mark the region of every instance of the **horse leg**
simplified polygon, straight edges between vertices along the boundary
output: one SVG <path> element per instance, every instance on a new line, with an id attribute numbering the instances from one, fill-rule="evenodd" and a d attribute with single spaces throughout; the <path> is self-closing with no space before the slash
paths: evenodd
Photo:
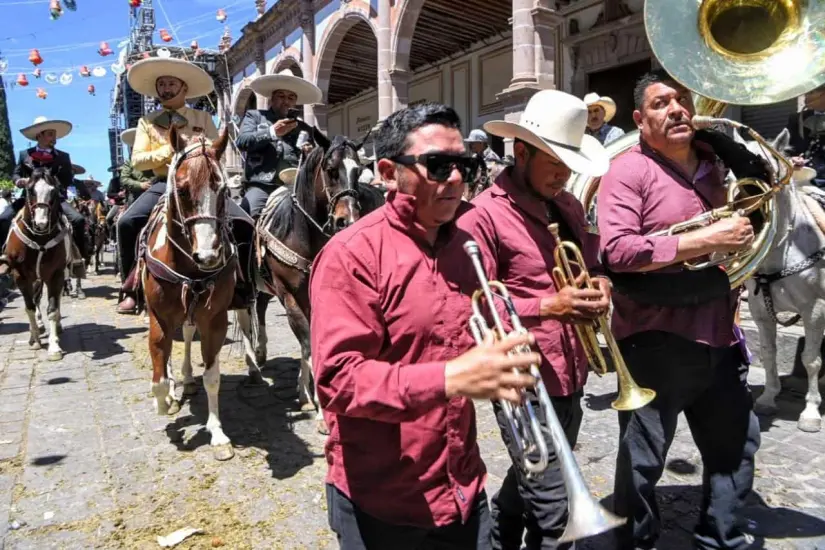
<path id="1" fill-rule="evenodd" d="M 259 293 L 256 299 L 256 311 L 258 318 L 258 324 L 259 328 L 255 356 L 256 364 L 263 367 L 266 363 L 267 357 L 267 349 L 268 339 L 266 329 L 266 314 L 268 305 L 272 298 L 272 296 L 263 293 Z"/>
<path id="2" fill-rule="evenodd" d="M 298 305 L 294 295 L 286 294 L 283 301 L 289 324 L 301 347 L 301 363 L 297 391 L 302 410 L 316 410 L 316 426 L 319 433 L 328 434 L 328 432 L 319 403 L 312 373 L 310 330 L 309 322 Z"/>
<path id="3" fill-rule="evenodd" d="M 821 418 L 819 410 L 821 403 L 821 396 L 819 390 L 819 374 L 822 361 L 820 353 L 825 327 L 825 314 L 815 312 L 820 308 L 816 308 L 804 321 L 805 335 L 805 344 L 801 359 L 808 374 L 808 390 L 805 397 L 806 405 L 798 420 L 798 427 L 801 431 L 810 432 L 819 432 L 821 428 Z"/>
<path id="4" fill-rule="evenodd" d="M 205 427 L 210 432 L 214 458 L 221 461 L 230 459 L 235 455 L 230 441 L 223 431 L 219 416 L 219 399 L 220 379 L 219 352 L 225 340 L 228 325 L 227 314 L 223 313 L 212 319 L 206 330 L 201 330 L 201 347 L 205 365 L 205 371 L 203 375 L 203 380 L 208 400 L 208 419 Z"/>
<path id="5" fill-rule="evenodd" d="M 58 270 L 46 288 L 48 304 L 47 312 L 50 325 L 50 331 L 48 337 L 48 359 L 51 361 L 58 361 L 62 359 L 64 353 L 59 344 L 59 335 L 62 331 L 61 322 L 60 302 L 63 284 L 63 274 L 62 270 Z"/>
<path id="6" fill-rule="evenodd" d="M 24 299 L 25 308 L 29 319 L 30 327 L 30 337 L 29 344 L 31 348 L 37 350 L 41 349 L 40 336 L 42 330 L 38 322 L 39 311 L 39 307 L 36 301 L 36 293 L 31 283 L 24 283 L 18 280 L 18 284 Z"/>
<path id="7" fill-rule="evenodd" d="M 182 329 L 184 338 L 184 357 L 182 367 L 183 381 L 184 387 L 183 391 L 184 395 L 193 395 L 197 393 L 197 387 L 193 375 L 193 371 L 191 363 L 191 346 L 196 330 L 196 325 L 185 322 Z"/>
<path id="8" fill-rule="evenodd" d="M 81 285 L 81 278 L 77 277 L 75 278 L 76 282 L 76 288 L 75 295 L 77 299 L 82 300 L 86 298 L 86 297 Z"/>
<path id="9" fill-rule="evenodd" d="M 754 405 L 755 412 L 760 415 L 771 416 L 776 414 L 777 410 L 775 399 L 781 391 L 781 387 L 776 360 L 777 350 L 776 344 L 777 332 L 776 322 L 767 315 L 757 317 L 754 305 L 751 310 L 759 332 L 761 357 L 766 378 L 764 390 Z"/>
<path id="10" fill-rule="evenodd" d="M 255 385 L 266 385 L 261 372 L 257 359 L 254 344 L 251 308 L 236 310 L 236 318 L 242 334 L 245 352 L 245 357 L 248 369 L 248 383 Z"/>
<path id="11" fill-rule="evenodd" d="M 150 315 L 149 340 L 149 350 L 153 365 L 152 392 L 155 398 L 156 412 L 160 415 L 169 414 L 171 405 L 176 401 L 170 391 L 170 382 L 168 376 L 168 365 L 173 341 L 168 327 L 164 327 L 152 311 Z"/>

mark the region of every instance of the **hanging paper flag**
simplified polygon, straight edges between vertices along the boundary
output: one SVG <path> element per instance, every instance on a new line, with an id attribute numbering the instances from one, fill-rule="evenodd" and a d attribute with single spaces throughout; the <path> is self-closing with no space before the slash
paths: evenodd
<path id="1" fill-rule="evenodd" d="M 70 72 L 66 72 L 61 75 L 59 80 L 61 85 L 68 86 L 73 80 L 73 76 Z"/>
<path id="2" fill-rule="evenodd" d="M 122 64 L 118 63 L 115 63 L 110 66 L 111 71 L 115 74 L 119 75 L 123 74 L 127 69 Z"/>
<path id="3" fill-rule="evenodd" d="M 62 14 L 62 8 L 59 0 L 50 0 L 50 8 L 49 6 L 50 16 L 51 20 L 55 20 L 59 18 Z"/>
<path id="4" fill-rule="evenodd" d="M 159 34 L 160 34 L 160 38 L 165 42 L 169 42 L 173 40 L 172 36 L 170 35 L 166 29 L 160 29 Z"/>
<path id="5" fill-rule="evenodd" d="M 166 48 L 160 48 L 157 52 L 157 56 L 160 58 L 170 58 L 171 56 L 171 51 Z"/>
<path id="6" fill-rule="evenodd" d="M 39 79 L 41 76 L 41 69 L 37 68 L 32 72 L 32 73 L 34 77 Z"/>
<path id="7" fill-rule="evenodd" d="M 58 77 L 56 74 L 52 73 L 48 73 L 45 77 L 45 81 L 49 84 L 54 84 L 58 82 Z"/>
<path id="8" fill-rule="evenodd" d="M 100 43 L 100 45 L 98 51 L 99 54 L 104 57 L 109 55 L 113 55 L 113 51 L 109 46 L 107 42 L 104 41 Z"/>
<path id="9" fill-rule="evenodd" d="M 224 9 L 218 9 L 217 12 L 216 17 L 217 21 L 221 22 L 222 23 L 227 20 L 227 15 Z"/>
<path id="10" fill-rule="evenodd" d="M 190 45 L 190 48 L 194 50 L 198 50 L 199 48 L 199 46 L 197 40 L 193 40 Z"/>
<path id="11" fill-rule="evenodd" d="M 35 65 L 36 66 L 43 63 L 43 60 L 38 50 L 33 48 L 30 52 L 29 57 L 29 61 Z"/>
<path id="12" fill-rule="evenodd" d="M 85 66 L 82 66 L 79 72 L 79 74 L 83 77 L 90 77 L 91 73 L 88 67 L 84 65 Z"/>
<path id="13" fill-rule="evenodd" d="M 88 93 L 93 96 L 95 95 L 95 86 L 93 85 L 89 85 L 88 88 Z"/>
<path id="14" fill-rule="evenodd" d="M 5 58 L 0 58 L 0 75 L 5 74 L 8 68 L 8 62 Z"/>
<path id="15" fill-rule="evenodd" d="M 129 0 L 129 3 L 130 7 L 134 8 L 138 8 L 141 6 L 142 2 L 142 0 Z"/>
<path id="16" fill-rule="evenodd" d="M 76 11 L 77 9 L 76 0 L 64 0 L 65 3 L 67 8 L 71 11 Z"/>
<path id="17" fill-rule="evenodd" d="M 29 83 L 27 79 L 25 74 L 21 73 L 18 76 L 16 81 L 17 85 L 21 86 L 23 87 L 28 86 Z"/>
<path id="18" fill-rule="evenodd" d="M 46 99 L 48 95 L 48 93 L 42 88 L 38 88 L 36 94 L 38 98 L 42 99 Z"/>
<path id="19" fill-rule="evenodd" d="M 106 70 L 104 67 L 98 66 L 99 67 L 95 67 L 92 71 L 92 75 L 96 77 L 104 77 L 106 74 Z"/>

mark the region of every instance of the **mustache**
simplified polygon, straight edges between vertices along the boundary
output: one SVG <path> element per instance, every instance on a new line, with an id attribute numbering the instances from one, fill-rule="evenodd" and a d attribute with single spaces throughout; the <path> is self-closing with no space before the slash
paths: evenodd
<path id="1" fill-rule="evenodd" d="M 676 127 L 681 126 L 687 126 L 691 128 L 691 129 L 695 129 L 689 119 L 684 118 L 676 121 L 669 122 L 666 127 L 666 131 Z"/>

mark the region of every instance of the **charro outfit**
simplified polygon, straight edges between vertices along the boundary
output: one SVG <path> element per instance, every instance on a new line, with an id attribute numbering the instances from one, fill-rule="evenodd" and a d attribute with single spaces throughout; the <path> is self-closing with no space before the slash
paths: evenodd
<path id="1" fill-rule="evenodd" d="M 606 96 L 600 96 L 596 93 L 589 93 L 582 99 L 587 106 L 598 105 L 604 110 L 605 114 L 602 126 L 598 129 L 594 131 L 588 127 L 585 133 L 597 139 L 601 144 L 605 146 L 625 135 L 625 131 L 618 127 L 607 123 L 614 118 L 617 108 L 613 99 Z"/>

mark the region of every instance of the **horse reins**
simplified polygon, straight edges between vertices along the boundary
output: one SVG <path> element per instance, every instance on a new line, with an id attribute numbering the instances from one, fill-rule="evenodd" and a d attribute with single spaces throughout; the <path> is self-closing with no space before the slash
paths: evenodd
<path id="1" fill-rule="evenodd" d="M 43 237 L 51 235 L 53 230 L 52 217 L 52 204 L 38 202 L 36 195 L 34 203 L 28 199 L 29 192 L 26 190 L 27 196 L 25 203 L 25 210 L 32 219 L 34 216 L 34 210 L 39 207 L 48 209 L 49 213 L 49 222 L 46 230 L 38 230 L 30 224 L 26 223 L 25 216 L 18 216 L 12 225 L 12 231 L 27 247 L 37 251 L 35 270 L 37 280 L 41 281 L 41 269 L 42 259 L 46 252 L 64 241 L 69 231 L 69 225 L 66 223 L 60 224 L 60 216 L 58 213 L 58 231 L 52 238 L 43 245 L 41 245 L 28 236 L 20 227 L 21 223 L 26 230 L 36 237 Z"/>

